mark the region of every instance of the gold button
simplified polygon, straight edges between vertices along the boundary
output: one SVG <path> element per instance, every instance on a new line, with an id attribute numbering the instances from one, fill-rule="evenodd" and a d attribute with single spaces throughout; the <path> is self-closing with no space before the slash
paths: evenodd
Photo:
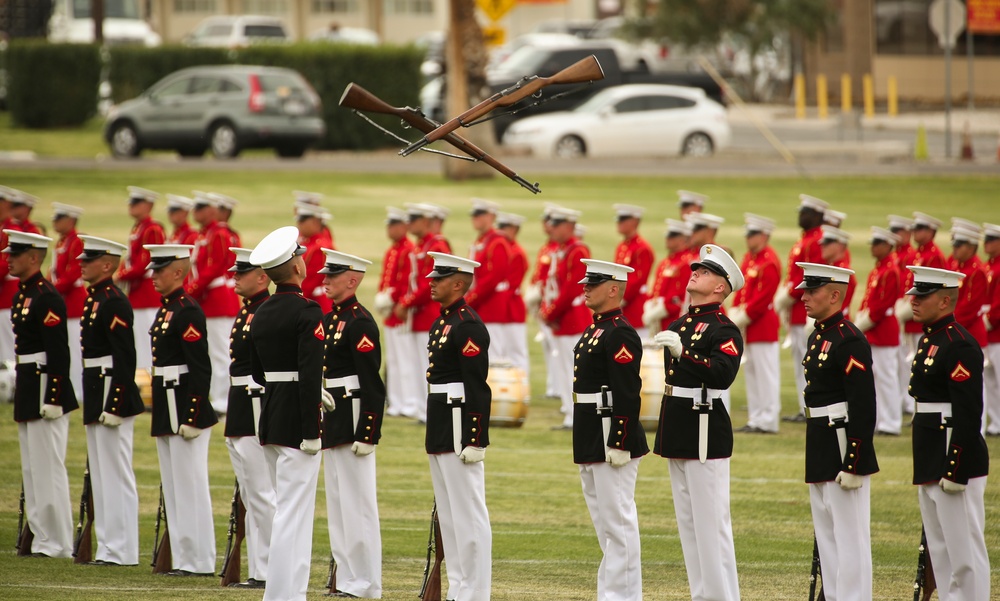
<path id="1" fill-rule="evenodd" d="M 371 429 L 370 425 L 369 427 L 368 425 L 366 428 L 366 431 L 370 431 Z"/>
<path id="2" fill-rule="evenodd" d="M 856 447 L 857 445 L 857 443 L 856 442 L 852 442 L 852 447 Z"/>
<path id="3" fill-rule="evenodd" d="M 953 473 L 952 472 L 948 472 L 947 474 L 949 477 L 953 475 Z"/>
<path id="4" fill-rule="evenodd" d="M 366 418 L 370 421 L 372 421 L 373 420 L 373 416 L 370 415 Z"/>
<path id="5" fill-rule="evenodd" d="M 955 465 L 955 461 L 950 461 L 950 465 Z"/>
<path id="6" fill-rule="evenodd" d="M 473 417 L 472 420 L 473 422 L 477 422 L 478 421 L 478 417 Z"/>
<path id="7" fill-rule="evenodd" d="M 366 436 L 365 439 L 365 441 L 368 441 L 370 438 Z"/>
<path id="8" fill-rule="evenodd" d="M 475 443 L 476 441 L 475 437 L 474 439 L 473 437 L 470 441 L 471 443 Z"/>
<path id="9" fill-rule="evenodd" d="M 622 435 L 622 431 L 618 430 L 620 431 L 617 431 L 617 435 Z"/>
<path id="10" fill-rule="evenodd" d="M 475 428 L 471 428 L 471 430 L 473 433 L 477 431 L 477 429 Z"/>
<path id="11" fill-rule="evenodd" d="M 674 370 L 672 369 L 670 370 L 669 371 L 669 375 L 674 375 Z"/>
<path id="12" fill-rule="evenodd" d="M 616 442 L 615 445 L 616 447 L 620 447 L 621 445 L 621 443 L 620 442 Z"/>

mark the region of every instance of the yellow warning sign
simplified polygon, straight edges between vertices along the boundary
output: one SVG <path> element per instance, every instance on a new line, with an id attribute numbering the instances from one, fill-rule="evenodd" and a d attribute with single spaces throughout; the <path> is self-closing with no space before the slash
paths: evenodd
<path id="1" fill-rule="evenodd" d="M 505 43 L 506 39 L 506 31 L 504 28 L 495 26 L 487 26 L 482 28 L 485 44 L 488 46 L 499 46 Z"/>
<path id="2" fill-rule="evenodd" d="M 517 4 L 517 0 L 475 0 L 478 6 L 492 21 L 496 21 L 503 17 L 508 12 Z"/>

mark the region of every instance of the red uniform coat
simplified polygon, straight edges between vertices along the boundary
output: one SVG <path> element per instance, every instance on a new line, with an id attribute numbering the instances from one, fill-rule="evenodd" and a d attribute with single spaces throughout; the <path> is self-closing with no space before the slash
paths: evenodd
<path id="1" fill-rule="evenodd" d="M 50 281 L 66 302 L 67 318 L 80 318 L 83 314 L 84 304 L 88 296 L 85 284 L 81 278 L 81 261 L 77 258 L 83 251 L 83 243 L 74 229 L 59 239 L 56 245 L 51 272 Z M 75 345 L 77 340 L 70 343 Z"/>
<path id="2" fill-rule="evenodd" d="M 14 297 L 19 289 L 19 279 L 9 275 L 8 254 L 0 252 L 0 309 L 11 309 Z M 7 218 L 0 226 L 0 251 L 9 245 L 8 236 L 1 231 L 7 229 L 28 233 L 41 234 L 40 230 L 34 223 L 27 221 L 20 223 L 15 221 L 11 218 Z"/>
<path id="3" fill-rule="evenodd" d="M 174 231 L 167 240 L 167 243 L 172 244 L 194 245 L 196 243 L 198 236 L 198 232 L 187 223 L 184 223 L 183 225 L 175 229 Z"/>
<path id="4" fill-rule="evenodd" d="M 916 251 L 911 245 L 907 244 L 904 246 L 896 247 L 892 255 L 894 263 L 900 276 L 901 284 L 901 298 L 909 288 L 905 284 L 910 272 L 906 268 L 914 263 L 916 259 Z"/>
<path id="5" fill-rule="evenodd" d="M 974 255 L 971 259 L 963 263 L 949 257 L 946 269 L 963 273 L 966 277 L 959 282 L 959 296 L 955 306 L 954 319 L 972 335 L 980 347 L 985 347 L 987 343 L 987 331 L 982 318 L 984 306 L 989 305 L 987 268 L 979 257 Z"/>
<path id="6" fill-rule="evenodd" d="M 411 329 L 415 332 L 429 332 L 432 325 L 439 317 L 441 308 L 440 304 L 430 299 L 430 282 L 425 276 L 433 270 L 433 258 L 426 253 L 430 251 L 448 253 L 451 248 L 444 236 L 439 234 L 428 233 L 415 247 L 410 257 L 409 289 L 399 303 L 411 312 Z"/>
<path id="7" fill-rule="evenodd" d="M 945 269 L 945 257 L 935 243 L 932 241 L 917 248 L 911 265 Z M 904 324 L 904 330 L 906 333 L 917 334 L 923 333 L 923 324 L 910 320 Z M 913 273 L 906 269 L 903 286 L 904 293 L 912 287 Z"/>
<path id="8" fill-rule="evenodd" d="M 551 255 L 559 246 L 551 240 L 547 240 L 540 248 L 537 255 L 534 269 L 530 283 L 542 282 L 543 284 L 547 280 L 549 268 L 552 260 Z"/>
<path id="9" fill-rule="evenodd" d="M 987 291 L 987 302 L 988 306 L 987 319 L 991 325 L 992 329 L 987 332 L 987 340 L 989 344 L 1000 343 L 1000 255 L 989 259 L 986 265 L 988 286 Z"/>
<path id="10" fill-rule="evenodd" d="M 414 248 L 414 243 L 405 236 L 388 247 L 383 259 L 383 268 L 378 288 L 379 292 L 391 291 L 391 297 L 394 303 L 398 303 L 408 289 L 410 265 L 410 254 Z M 385 319 L 385 326 L 390 327 L 396 327 L 404 323 L 391 312 Z"/>
<path id="11" fill-rule="evenodd" d="M 550 254 L 551 260 L 544 289 L 542 305 L 540 310 L 543 320 L 551 325 L 554 335 L 559 336 L 578 335 L 585 331 L 592 322 L 592 312 L 584 304 L 583 285 L 578 283 L 586 275 L 586 267 L 580 260 L 591 256 L 589 250 L 585 244 L 575 238 L 571 238 Z"/>
<path id="12" fill-rule="evenodd" d="M 160 308 L 161 304 L 161 296 L 153 287 L 150 271 L 146 269 L 150 256 L 148 251 L 144 249 L 142 245 L 153 244 L 163 244 L 165 240 L 165 233 L 162 225 L 155 221 L 150 216 L 134 224 L 129 236 L 129 251 L 125 260 L 121 263 L 117 275 L 118 280 L 127 287 L 129 300 L 134 309 Z"/>
<path id="13" fill-rule="evenodd" d="M 896 256 L 890 255 L 876 262 L 875 266 L 869 274 L 865 294 L 860 307 L 862 311 L 867 310 L 874 326 L 864 333 L 866 338 L 871 346 L 898 346 L 900 328 L 894 312 L 895 303 L 901 295 L 901 276 L 896 263 Z"/>
<path id="14" fill-rule="evenodd" d="M 827 262 L 823 260 L 820 242 L 822 231 L 819 226 L 802 232 L 800 239 L 793 246 L 789 255 L 788 278 L 786 285 L 788 292 L 796 301 L 791 310 L 790 319 L 790 325 L 804 325 L 807 317 L 804 305 L 801 301 L 803 290 L 796 290 L 797 286 L 802 282 L 804 275 L 803 269 L 797 266 L 795 262 L 806 262 L 822 264 Z"/>
<path id="15" fill-rule="evenodd" d="M 233 288 L 229 287 L 228 269 L 235 260 L 229 248 L 231 241 L 228 228 L 221 222 L 212 222 L 201 229 L 191 257 L 192 268 L 186 286 L 187 293 L 201 306 L 206 318 L 221 317 L 235 317 L 239 310 L 240 302 Z"/>
<path id="16" fill-rule="evenodd" d="M 628 275 L 628 281 L 621 304 L 623 315 L 633 327 L 641 327 L 644 304 L 649 298 L 648 282 L 654 259 L 654 252 L 649 243 L 640 236 L 636 235 L 632 238 L 621 242 L 616 249 L 614 262 L 631 267 L 636 271 Z"/>
<path id="17" fill-rule="evenodd" d="M 850 307 L 857 285 L 857 281 L 855 276 L 851 274 L 848 284 L 844 299 L 842 313 L 844 316 L 849 318 L 850 314 Z M 850 258 L 846 253 L 841 259 L 833 263 L 832 266 L 847 269 L 851 269 Z"/>
<path id="18" fill-rule="evenodd" d="M 742 259 L 741 270 L 745 277 L 745 286 L 734 296 L 733 307 L 742 307 L 751 320 L 746 329 L 745 343 L 770 342 L 778 342 L 779 320 L 773 304 L 773 300 L 781 280 L 780 258 L 769 245 L 758 253 L 747 252 Z"/>
<path id="19" fill-rule="evenodd" d="M 528 270 L 528 264 L 526 252 L 516 241 L 509 241 L 510 249 L 510 259 L 507 274 L 507 281 L 510 293 L 508 322 L 522 324 L 526 322 L 527 309 L 521 293 L 521 287 Z"/>
<path id="20" fill-rule="evenodd" d="M 466 302 L 480 317 L 484 323 L 506 323 L 510 321 L 509 315 L 510 287 L 507 279 L 510 257 L 509 244 L 505 236 L 492 229 L 478 238 L 473 246 L 472 259 L 480 263 L 480 267 L 476 268 L 474 274 L 474 281 L 469 291 L 465 296 Z"/>
<path id="21" fill-rule="evenodd" d="M 696 255 L 691 249 L 687 249 L 668 255 L 657 267 L 651 292 L 651 298 L 662 297 L 667 314 L 660 324 L 659 331 L 666 330 L 673 321 L 680 317 L 686 294 L 686 285 L 690 278 L 690 263 Z"/>
<path id="22" fill-rule="evenodd" d="M 332 309 L 332 300 L 326 297 L 323 287 L 324 274 L 318 273 L 325 265 L 325 255 L 321 249 L 325 247 L 333 250 L 332 241 L 329 235 L 329 230 L 325 229 L 319 233 L 308 238 L 300 238 L 300 243 L 306 250 L 303 257 L 306 267 L 306 275 L 302 282 L 302 292 L 305 297 L 318 303 L 324 315 Z"/>

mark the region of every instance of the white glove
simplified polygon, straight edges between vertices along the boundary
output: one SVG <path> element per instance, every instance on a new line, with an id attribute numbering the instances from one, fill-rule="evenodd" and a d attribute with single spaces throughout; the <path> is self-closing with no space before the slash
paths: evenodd
<path id="1" fill-rule="evenodd" d="M 807 316 L 805 322 L 804 327 L 806 332 L 811 332 L 815 327 L 815 319 Z"/>
<path id="2" fill-rule="evenodd" d="M 745 330 L 751 321 L 745 310 L 741 307 L 734 307 L 727 314 L 731 321 L 741 330 Z"/>
<path id="3" fill-rule="evenodd" d="M 963 492 L 966 490 L 967 485 L 958 483 L 942 478 L 939 483 L 940 486 L 943 491 L 950 494 L 955 494 Z"/>
<path id="4" fill-rule="evenodd" d="M 789 294 L 788 286 L 780 286 L 777 291 L 773 300 L 775 309 L 779 312 L 790 310 L 797 300 Z"/>
<path id="5" fill-rule="evenodd" d="M 178 434 L 185 440 L 192 440 L 198 437 L 202 433 L 202 429 L 197 428 L 186 424 L 179 425 Z"/>
<path id="6" fill-rule="evenodd" d="M 46 420 L 54 420 L 62 417 L 64 413 L 61 405 L 48 404 L 44 404 L 40 410 L 41 417 Z"/>
<path id="7" fill-rule="evenodd" d="M 863 483 L 863 476 L 862 476 L 842 471 L 838 473 L 838 474 L 835 480 L 843 490 L 855 490 L 861 487 Z"/>
<path id="8" fill-rule="evenodd" d="M 982 317 L 987 331 L 991 331 L 994 329 L 988 314 L 984 314 Z"/>
<path id="9" fill-rule="evenodd" d="M 628 464 L 631 459 L 631 454 L 629 451 L 616 449 L 608 447 L 607 452 L 608 457 L 607 462 L 611 464 L 612 467 L 619 468 Z"/>
<path id="10" fill-rule="evenodd" d="M 537 282 L 526 288 L 524 296 L 524 301 L 532 313 L 536 312 L 542 301 L 542 286 L 541 282 Z"/>
<path id="11" fill-rule="evenodd" d="M 648 299 L 644 304 L 643 309 L 642 322 L 647 328 L 651 329 L 655 326 L 667 316 L 667 311 L 665 307 L 665 302 L 662 296 Z"/>
<path id="12" fill-rule="evenodd" d="M 855 320 L 855 324 L 862 332 L 866 332 L 875 326 L 874 322 L 871 320 L 869 311 L 866 309 L 859 312 Z"/>
<path id="13" fill-rule="evenodd" d="M 897 319 L 901 325 L 913 318 L 913 312 L 909 296 L 905 296 L 896 301 L 894 308 Z"/>
<path id="14" fill-rule="evenodd" d="M 486 449 L 482 447 L 476 447 L 468 446 L 464 448 L 459 457 L 463 463 L 470 464 L 484 461 Z"/>
<path id="15" fill-rule="evenodd" d="M 683 351 L 683 346 L 681 342 L 679 334 L 673 331 L 667 330 L 659 332 L 655 335 L 653 340 L 656 345 L 667 348 L 673 357 L 679 357 Z"/>
<path id="16" fill-rule="evenodd" d="M 123 422 L 123 418 L 119 416 L 106 412 L 102 412 L 99 418 L 99 423 L 107 427 L 116 427 L 120 426 Z"/>
<path id="17" fill-rule="evenodd" d="M 321 389 L 321 399 L 323 408 L 325 412 L 333 412 L 335 409 L 335 401 L 332 395 L 325 389 Z"/>
<path id="18" fill-rule="evenodd" d="M 372 444 L 355 441 L 352 446 L 352 451 L 356 456 L 361 457 L 369 455 L 375 452 L 375 445 Z"/>
<path id="19" fill-rule="evenodd" d="M 303 440 L 300 444 L 300 450 L 310 455 L 314 455 L 318 453 L 321 449 L 321 439 L 318 438 L 314 439 L 307 439 Z"/>
<path id="20" fill-rule="evenodd" d="M 375 294 L 373 306 L 377 313 L 383 316 L 388 316 L 391 312 L 394 304 L 392 300 L 392 289 L 388 289 Z"/>

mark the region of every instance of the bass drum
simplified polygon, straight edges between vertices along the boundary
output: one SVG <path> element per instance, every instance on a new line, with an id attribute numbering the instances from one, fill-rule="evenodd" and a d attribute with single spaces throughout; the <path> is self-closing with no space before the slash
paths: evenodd
<path id="1" fill-rule="evenodd" d="M 14 388 L 16 376 L 14 361 L 0 362 L 0 403 L 14 402 Z"/>
<path id="2" fill-rule="evenodd" d="M 501 427 L 522 427 L 528 413 L 529 397 L 529 387 L 523 370 L 508 364 L 490 364 L 487 380 L 492 392 L 492 397 L 490 425 Z"/>
<path id="3" fill-rule="evenodd" d="M 144 404 L 146 411 L 152 411 L 152 405 L 153 401 L 152 392 L 152 379 L 148 370 L 140 368 L 135 371 L 135 381 L 138 387 L 140 396 Z"/>
<path id="4" fill-rule="evenodd" d="M 658 424 L 661 403 L 665 387 L 664 363 L 663 348 L 649 344 L 644 344 L 642 359 L 640 365 L 640 376 L 642 380 L 641 397 L 640 421 L 646 429 L 655 429 Z"/>

